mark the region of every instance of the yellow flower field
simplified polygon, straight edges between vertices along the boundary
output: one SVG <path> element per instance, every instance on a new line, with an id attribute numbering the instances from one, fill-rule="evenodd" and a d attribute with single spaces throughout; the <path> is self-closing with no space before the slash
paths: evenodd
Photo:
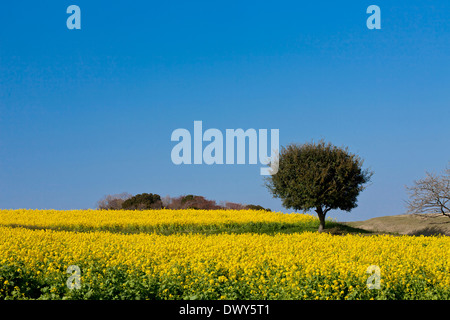
<path id="1" fill-rule="evenodd" d="M 7 299 L 283 299 L 448 299 L 450 295 L 450 239 L 444 236 L 433 237 L 348 235 L 338 236 L 323 233 L 303 232 L 286 234 L 228 233 L 209 234 L 195 233 L 176 233 L 168 235 L 144 232 L 131 234 L 99 230 L 106 224 L 138 224 L 154 225 L 174 222 L 179 224 L 208 223 L 220 224 L 233 219 L 248 222 L 292 219 L 307 222 L 315 217 L 299 214 L 285 215 L 247 211 L 203 211 L 198 210 L 113 212 L 88 210 L 68 211 L 0 210 L 0 298 Z M 369 289 L 366 283 L 371 274 L 365 273 L 370 265 L 378 266 L 380 273 L 380 289 Z M 65 272 L 70 265 L 79 266 L 81 288 L 69 289 L 67 281 L 71 275 Z M 85 225 L 100 229 L 83 232 L 50 230 L 51 226 Z"/>
<path id="2" fill-rule="evenodd" d="M 303 214 L 288 214 L 255 210 L 168 210 L 170 209 L 137 211 L 131 210 L 69 210 L 65 211 L 55 210 L 30 210 L 21 209 L 17 210 L 0 210 L 0 225 L 7 226 L 20 226 L 32 228 L 45 228 L 49 229 L 81 231 L 98 230 L 128 232 L 137 232 L 141 231 L 150 232 L 159 232 L 192 231 L 196 230 L 203 231 L 213 227 L 226 229 L 231 226 L 237 227 L 252 224 L 263 224 L 276 227 L 312 224 L 316 228 L 317 220 L 314 216 Z"/>

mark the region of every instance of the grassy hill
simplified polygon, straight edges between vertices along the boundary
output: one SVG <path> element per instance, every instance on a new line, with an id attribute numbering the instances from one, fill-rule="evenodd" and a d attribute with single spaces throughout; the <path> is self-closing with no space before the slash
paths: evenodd
<path id="1" fill-rule="evenodd" d="M 363 221 L 346 222 L 342 224 L 352 228 L 361 229 L 373 233 L 386 233 L 408 235 L 433 235 L 440 234 L 450 236 L 450 219 L 440 214 L 404 214 L 402 215 L 397 215 L 377 217 Z"/>

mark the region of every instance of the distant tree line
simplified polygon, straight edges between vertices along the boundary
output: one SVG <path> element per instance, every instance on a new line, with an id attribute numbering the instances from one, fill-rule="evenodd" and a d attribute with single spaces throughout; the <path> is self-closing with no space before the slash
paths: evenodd
<path id="1" fill-rule="evenodd" d="M 209 200 L 202 196 L 194 195 L 185 195 L 174 197 L 166 196 L 162 198 L 158 194 L 146 193 L 138 194 L 134 196 L 128 193 L 120 193 L 122 194 L 107 195 L 100 200 L 97 205 L 98 209 L 107 210 L 118 210 L 122 209 L 127 210 L 167 209 L 198 209 L 209 210 L 220 209 L 239 210 L 248 209 L 272 211 L 259 205 L 233 203 L 235 202 L 225 202 L 218 204 L 213 200 Z"/>

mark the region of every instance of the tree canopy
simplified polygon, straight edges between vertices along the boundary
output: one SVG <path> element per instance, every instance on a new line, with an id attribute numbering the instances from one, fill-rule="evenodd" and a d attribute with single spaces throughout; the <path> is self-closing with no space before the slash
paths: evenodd
<path id="1" fill-rule="evenodd" d="M 363 161 L 359 156 L 350 153 L 347 148 L 341 148 L 322 141 L 317 143 L 293 144 L 281 148 L 278 158 L 279 168 L 276 174 L 266 178 L 266 186 L 275 198 L 281 198 L 283 207 L 306 211 L 314 209 L 318 215 L 320 221 L 319 232 L 325 228 L 325 217 L 328 210 L 337 209 L 349 211 L 357 206 L 357 197 L 371 177 L 373 173 L 366 169 L 362 169 Z"/>
<path id="2" fill-rule="evenodd" d="M 143 193 L 134 196 L 126 200 L 122 203 L 122 207 L 123 209 L 134 210 L 157 209 L 161 209 L 162 205 L 161 197 L 157 194 L 147 193 Z"/>

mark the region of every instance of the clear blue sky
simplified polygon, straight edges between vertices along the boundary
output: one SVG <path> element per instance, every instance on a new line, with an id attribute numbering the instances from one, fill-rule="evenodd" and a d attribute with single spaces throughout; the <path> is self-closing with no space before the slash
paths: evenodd
<path id="1" fill-rule="evenodd" d="M 404 213 L 405 187 L 424 175 L 425 170 L 437 172 L 444 169 L 450 159 L 450 1 L 148 1 L 61 1 L 9 1 L 2 4 L 0 12 L 0 208 L 51 208 L 60 209 L 93 208 L 102 196 L 126 191 L 133 194 L 148 192 L 164 195 L 198 194 L 210 199 L 259 204 L 277 210 L 283 210 L 280 199 L 273 199 L 263 185 L 258 165 L 174 165 L 169 156 L 175 143 L 170 141 L 171 132 L 179 127 L 193 130 L 193 120 L 202 120 L 204 129 L 280 129 L 280 145 L 324 139 L 360 155 L 375 173 L 371 184 L 359 197 L 359 206 L 350 213 L 338 212 L 330 215 L 341 221 Z M 68 30 L 66 8 L 73 3 L 81 8 L 81 30 Z M 366 8 L 373 3 L 381 8 L 381 30 L 368 30 Z"/>

